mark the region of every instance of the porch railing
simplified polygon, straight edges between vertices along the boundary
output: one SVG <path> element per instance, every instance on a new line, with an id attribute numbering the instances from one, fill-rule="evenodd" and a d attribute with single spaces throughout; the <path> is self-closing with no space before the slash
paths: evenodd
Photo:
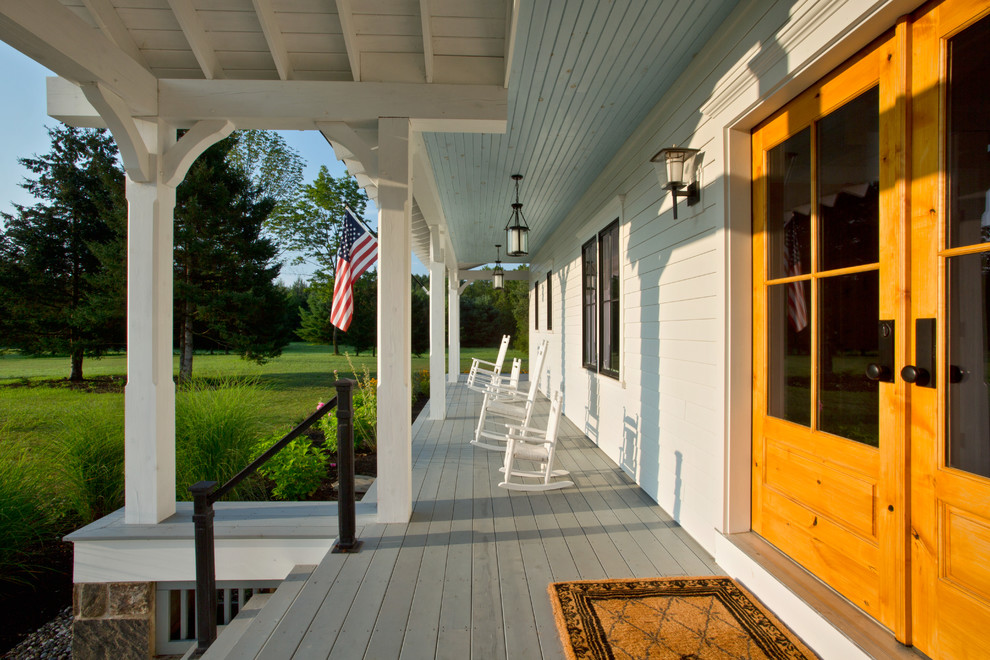
<path id="1" fill-rule="evenodd" d="M 357 382 L 350 379 L 342 379 L 335 382 L 336 395 L 318 409 L 264 453 L 219 488 L 216 481 L 201 481 L 190 487 L 194 502 L 193 514 L 196 570 L 197 654 L 203 654 L 217 637 L 217 600 L 214 534 L 214 503 L 255 472 L 282 449 L 301 435 L 331 410 L 336 408 L 337 419 L 338 473 L 338 539 L 333 548 L 333 552 L 356 552 L 361 544 L 355 537 L 354 451 L 353 438 L 353 389 Z"/>

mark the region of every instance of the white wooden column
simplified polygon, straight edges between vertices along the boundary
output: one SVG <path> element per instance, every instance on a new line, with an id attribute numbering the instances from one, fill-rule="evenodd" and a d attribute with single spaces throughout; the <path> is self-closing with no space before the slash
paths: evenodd
<path id="1" fill-rule="evenodd" d="M 457 383 L 460 372 L 460 341 L 459 300 L 460 294 L 458 274 L 456 270 L 449 270 L 448 332 L 448 347 L 449 355 L 448 378 L 450 383 Z"/>
<path id="2" fill-rule="evenodd" d="M 429 417 L 432 421 L 445 419 L 446 403 L 445 356 L 445 300 L 446 296 L 445 277 L 445 266 L 434 254 L 429 266 L 430 278 L 430 296 L 429 300 L 430 320 L 430 390 Z"/>
<path id="3" fill-rule="evenodd" d="M 411 402 L 410 397 L 411 357 L 411 152 L 409 145 L 411 133 L 409 120 L 405 118 L 379 118 L 379 246 L 378 279 L 379 312 L 378 321 L 378 451 L 377 502 L 379 523 L 408 522 L 412 511 L 411 473 Z"/>
<path id="4" fill-rule="evenodd" d="M 137 182 L 127 175 L 126 190 L 128 204 L 127 327 L 127 383 L 125 389 L 125 523 L 157 524 L 175 512 L 175 387 L 173 379 L 172 321 L 173 299 L 173 214 L 176 188 L 165 183 L 158 159 L 152 157 L 152 182 Z M 158 153 L 163 153 L 174 141 L 174 131 L 152 124 L 144 127 L 147 143 L 158 143 Z"/>

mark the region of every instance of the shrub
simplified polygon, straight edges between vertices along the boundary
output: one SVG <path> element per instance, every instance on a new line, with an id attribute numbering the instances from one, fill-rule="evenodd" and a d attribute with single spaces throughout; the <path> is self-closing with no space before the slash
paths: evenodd
<path id="1" fill-rule="evenodd" d="M 63 495 L 81 523 L 86 524 L 104 516 L 124 505 L 124 434 L 123 413 L 108 415 L 105 410 L 97 411 L 84 409 L 62 419 L 58 434 L 48 452 L 51 465 L 56 466 Z"/>
<path id="2" fill-rule="evenodd" d="M 27 450 L 10 442 L 0 442 L 0 582 L 24 582 L 28 574 L 42 568 L 32 554 L 37 547 L 57 534 L 62 528 L 62 509 L 50 489 L 50 475 L 44 462 L 31 457 Z"/>
<path id="3" fill-rule="evenodd" d="M 260 468 L 258 472 L 275 483 L 272 493 L 277 499 L 290 501 L 301 500 L 315 492 L 326 475 L 326 466 L 328 455 L 325 449 L 315 446 L 307 437 L 301 437 L 292 441 Z M 280 440 L 289 430 L 285 430 L 261 439 L 255 446 L 255 457 L 259 456 Z"/>
<path id="4" fill-rule="evenodd" d="M 361 376 L 357 373 L 349 355 L 345 354 L 358 386 L 353 390 L 354 426 L 354 440 L 355 452 L 364 453 L 375 452 L 377 448 L 377 379 L 371 377 L 367 366 L 364 365 Z M 336 410 L 332 411 L 319 422 L 319 428 L 324 432 L 326 440 L 324 446 L 330 453 L 337 453 L 337 427 Z M 339 379 L 336 371 L 334 371 L 335 379 Z"/>
<path id="5" fill-rule="evenodd" d="M 413 373 L 411 392 L 412 401 L 415 403 L 417 399 L 421 397 L 428 398 L 430 393 L 430 372 L 427 368 Z"/>
<path id="6" fill-rule="evenodd" d="M 179 499 L 192 499 L 188 488 L 198 481 L 211 480 L 223 484 L 249 463 L 253 455 L 260 428 L 260 414 L 263 391 L 255 381 L 225 379 L 211 384 L 194 381 L 180 390 L 176 397 L 176 494 Z M 230 493 L 231 500 L 264 500 L 264 488 L 258 479 L 249 478 Z"/>

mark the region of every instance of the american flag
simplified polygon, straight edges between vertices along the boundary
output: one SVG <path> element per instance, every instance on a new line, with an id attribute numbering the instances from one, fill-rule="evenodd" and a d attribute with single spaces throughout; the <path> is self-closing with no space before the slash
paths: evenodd
<path id="1" fill-rule="evenodd" d="M 805 294 L 806 283 L 802 281 L 795 281 L 787 284 L 788 298 L 788 317 L 792 326 L 796 332 L 800 332 L 808 326 L 808 315 L 807 302 Z M 802 268 L 800 252 L 800 241 L 798 235 L 798 223 L 793 215 L 786 223 L 784 228 L 785 238 L 784 249 L 788 277 L 802 274 Z"/>
<path id="2" fill-rule="evenodd" d="M 354 308 L 353 295 L 353 283 L 371 266 L 377 261 L 378 251 L 378 242 L 366 227 L 355 218 L 349 209 L 345 209 L 345 214 L 341 244 L 338 252 L 330 321 L 336 327 L 346 332 L 352 321 Z"/>

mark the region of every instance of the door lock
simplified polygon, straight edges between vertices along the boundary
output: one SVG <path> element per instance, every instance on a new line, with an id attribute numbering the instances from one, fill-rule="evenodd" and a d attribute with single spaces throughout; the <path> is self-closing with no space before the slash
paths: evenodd
<path id="1" fill-rule="evenodd" d="M 869 380 L 894 383 L 894 320 L 879 320 L 878 325 L 878 347 L 879 351 L 878 362 L 868 364 L 865 371 L 866 376 Z"/>

